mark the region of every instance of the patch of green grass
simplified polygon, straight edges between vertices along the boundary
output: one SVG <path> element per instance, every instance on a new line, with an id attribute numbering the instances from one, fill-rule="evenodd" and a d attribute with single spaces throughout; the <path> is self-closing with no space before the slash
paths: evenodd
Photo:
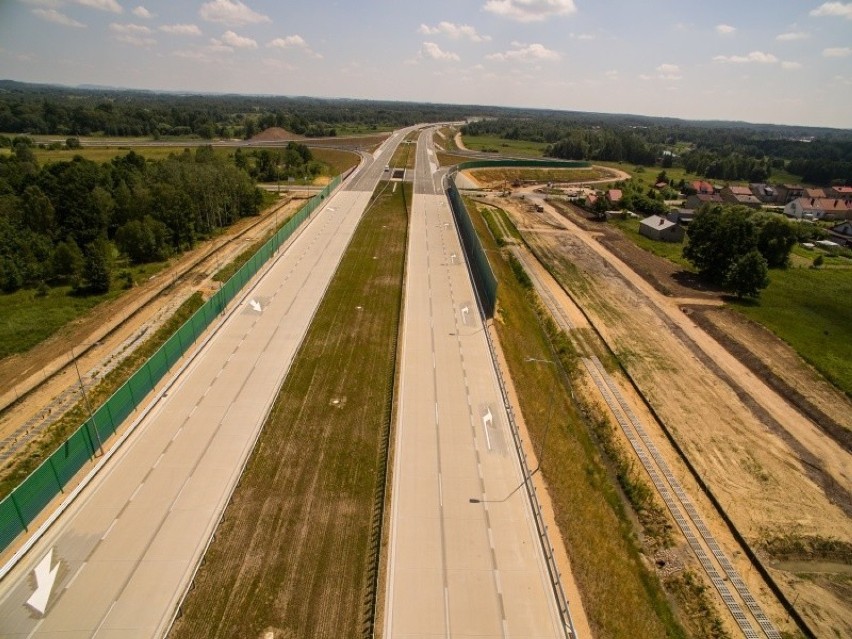
<path id="1" fill-rule="evenodd" d="M 482 217 L 469 200 L 471 216 L 484 247 L 496 256 L 490 260 L 498 281 L 498 309 L 495 325 L 519 399 L 520 407 L 530 435 L 531 445 L 539 451 L 547 428 L 546 446 L 540 461 L 554 508 L 559 531 L 565 541 L 594 636 L 616 639 L 634 639 L 638 637 L 679 638 L 687 636 L 676 620 L 658 579 L 641 561 L 632 522 L 624 509 L 624 503 L 594 439 L 573 402 L 570 382 L 553 366 L 529 361 L 530 358 L 553 361 L 556 356 L 570 366 L 576 356 L 567 340 L 556 341 L 551 345 L 527 293 L 518 280 L 507 257 L 503 256 L 488 232 Z M 618 607 L 612 605 L 613 600 L 621 603 Z"/>
<path id="2" fill-rule="evenodd" d="M 379 545 L 372 546 L 375 522 L 382 519 L 375 507 L 379 485 L 383 485 L 403 281 L 407 225 L 403 194 L 410 198 L 410 184 L 377 196 L 357 229 L 302 344 L 183 606 L 170 637 L 263 637 L 270 629 L 276 637 L 361 637 L 369 626 L 365 612 L 372 598 L 370 572 L 377 569 Z"/>
<path id="3" fill-rule="evenodd" d="M 311 153 L 315 159 L 327 165 L 329 169 L 328 175 L 332 177 L 343 173 L 359 164 L 360 158 L 356 153 L 337 149 L 321 147 L 310 147 Z"/>
<path id="4" fill-rule="evenodd" d="M 467 149 L 483 152 L 492 152 L 495 156 L 502 155 L 525 157 L 541 157 L 548 144 L 519 140 L 511 140 L 490 136 L 474 136 L 464 135 L 461 140 Z"/>
<path id="5" fill-rule="evenodd" d="M 662 257 L 683 267 L 689 271 L 693 271 L 694 269 L 690 262 L 683 257 L 682 252 L 684 244 L 680 243 L 666 242 L 654 240 L 639 233 L 640 220 L 636 219 L 629 219 L 621 220 L 613 219 L 608 223 L 621 229 L 628 238 L 635 244 L 641 248 L 657 256 Z"/>
<path id="6" fill-rule="evenodd" d="M 110 291 L 102 295 L 75 295 L 70 286 L 58 286 L 48 287 L 46 296 L 38 296 L 35 289 L 22 289 L 13 293 L 0 293 L 0 358 L 26 351 L 49 337 L 68 323 L 80 317 L 100 303 L 114 299 L 126 292 L 117 282 L 113 281 Z M 135 282 L 145 281 L 166 266 L 167 262 L 162 262 L 128 268 Z M 119 271 L 117 268 L 113 274 L 115 279 Z"/>
<path id="7" fill-rule="evenodd" d="M 180 328 L 204 302 L 200 292 L 196 292 L 186 300 L 158 330 L 141 344 L 117 366 L 103 377 L 94 387 L 87 389 L 87 395 L 93 410 L 97 410 L 119 387 L 131 377 L 154 352 Z M 66 440 L 88 417 L 88 407 L 84 401 L 79 401 L 66 412 L 62 417 L 50 426 L 45 436 L 37 439 L 27 450 L 25 455 L 13 457 L 11 462 L 3 470 L 3 475 L 0 481 L 0 500 L 4 497 Z"/>
<path id="8" fill-rule="evenodd" d="M 847 395 L 852 396 L 852 299 L 852 270 L 829 269 L 792 268 L 785 270 L 770 270 L 770 284 L 762 293 L 758 302 L 731 301 L 731 306 L 748 317 L 764 325 L 789 344 L 804 358 Z"/>
<path id="9" fill-rule="evenodd" d="M 553 181 L 558 182 L 581 183 L 605 178 L 608 173 L 594 168 L 585 168 L 565 169 L 498 167 L 492 168 L 471 169 L 471 174 L 478 180 L 485 183 L 506 182 L 508 186 L 514 181 L 544 183 Z"/>

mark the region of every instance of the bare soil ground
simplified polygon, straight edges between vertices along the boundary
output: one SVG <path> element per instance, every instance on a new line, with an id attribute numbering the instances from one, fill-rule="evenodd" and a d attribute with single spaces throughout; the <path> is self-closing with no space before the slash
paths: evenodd
<path id="1" fill-rule="evenodd" d="M 270 127 L 252 137 L 250 141 L 282 141 L 301 140 L 305 139 L 305 136 L 299 135 L 280 127 Z"/>
<path id="2" fill-rule="evenodd" d="M 96 307 L 85 316 L 76 320 L 30 351 L 0 361 L 0 388 L 13 389 L 14 395 L 6 394 L 12 403 L 0 413 L 0 441 L 20 433 L 20 429 L 36 415 L 45 419 L 56 418 L 60 397 L 78 384 L 72 356 L 72 348 L 85 384 L 95 382 L 107 365 L 125 357 L 139 344 L 191 294 L 201 290 L 206 298 L 220 286 L 210 278 L 213 274 L 255 242 L 269 234 L 277 221 L 282 222 L 302 205 L 302 199 L 289 199 L 266 210 L 259 217 L 243 219 L 228 229 L 225 234 L 202 244 L 181 256 L 153 279 L 114 300 Z M 3 470 L 14 464 L 13 456 Z M 32 386 L 32 390 L 24 394 L 26 386 Z M 15 402 L 15 395 L 25 395 Z"/>
<path id="3" fill-rule="evenodd" d="M 562 284 L 568 288 L 625 367 L 745 539 L 758 552 L 765 540 L 778 536 L 794 539 L 834 539 L 847 549 L 852 540 L 851 460 L 848 449 L 794 406 L 779 388 L 766 384 L 735 357 L 693 322 L 688 312 L 698 308 L 721 332 L 729 335 L 758 362 L 799 392 L 813 407 L 848 430 L 852 404 L 817 375 L 785 345 L 753 325 L 718 307 L 714 292 L 692 288 L 689 281 L 678 277 L 677 267 L 660 268 L 653 257 L 605 229 L 594 228 L 570 212 L 561 215 L 547 205 L 541 214 L 528 204 L 500 198 L 490 200 L 509 211 L 529 242 L 540 255 L 547 256 Z M 797 563 L 770 562 L 770 573 L 819 636 L 851 636 L 852 630 L 848 577 L 844 569 L 830 570 L 807 555 Z M 697 488 L 690 491 L 721 536 L 725 527 Z M 760 580 L 741 555 L 736 562 L 747 582 L 760 592 Z M 674 468 L 683 467 L 661 431 L 653 435 Z M 770 615 L 776 621 L 785 617 L 776 604 Z"/>

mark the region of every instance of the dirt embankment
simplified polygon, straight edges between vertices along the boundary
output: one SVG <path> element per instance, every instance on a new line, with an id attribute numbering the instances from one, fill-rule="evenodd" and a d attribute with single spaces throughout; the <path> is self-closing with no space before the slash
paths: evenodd
<path id="1" fill-rule="evenodd" d="M 561 217 L 547 205 L 543 213 L 526 203 L 500 198 L 495 203 L 514 212 L 528 242 L 551 263 L 560 280 L 573 294 L 612 349 L 751 548 L 758 551 L 772 568 L 772 576 L 819 634 L 836 629 L 852 634 L 845 563 L 836 571 L 813 556 L 799 557 L 796 570 L 776 561 L 764 550 L 771 539 L 809 540 L 806 546 L 818 546 L 820 540 L 830 540 L 841 547 L 852 547 L 850 454 L 843 444 L 843 431 L 829 425 L 832 420 L 842 427 L 852 412 L 852 405 L 774 336 L 758 333 L 751 323 L 729 319 L 735 314 L 718 307 L 715 291 L 693 289 L 667 261 L 662 269 L 655 259 L 623 238 L 617 230 L 579 219 L 569 210 Z M 760 376 L 742 365 L 737 348 L 730 351 L 695 324 L 684 310 L 686 303 L 712 318 L 721 332 L 729 335 L 763 366 Z M 769 373 L 800 392 L 800 406 L 811 406 L 810 414 L 790 401 L 782 387 L 764 383 Z M 818 569 L 819 577 L 802 581 L 801 575 Z M 666 438 L 657 433 L 662 446 Z"/>

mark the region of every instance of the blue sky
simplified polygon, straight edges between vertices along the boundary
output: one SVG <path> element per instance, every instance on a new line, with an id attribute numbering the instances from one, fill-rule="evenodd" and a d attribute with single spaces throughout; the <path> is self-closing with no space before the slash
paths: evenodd
<path id="1" fill-rule="evenodd" d="M 809 0 L 431 0 L 289 1 L 255 0 L 0 0 L 0 78 L 66 84 L 94 84 L 161 90 L 322 96 L 533 107 L 852 128 L 852 3 Z"/>

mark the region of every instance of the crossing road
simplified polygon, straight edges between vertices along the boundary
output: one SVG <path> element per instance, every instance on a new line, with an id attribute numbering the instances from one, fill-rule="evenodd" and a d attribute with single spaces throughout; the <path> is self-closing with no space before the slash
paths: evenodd
<path id="1" fill-rule="evenodd" d="M 282 250 L 265 273 L 247 288 L 211 339 L 160 398 L 117 453 L 24 558 L 0 581 L 0 636 L 9 638 L 50 637 L 148 638 L 164 636 L 218 522 L 290 363 L 371 195 L 405 130 L 395 133 L 318 212 L 286 250 Z"/>

